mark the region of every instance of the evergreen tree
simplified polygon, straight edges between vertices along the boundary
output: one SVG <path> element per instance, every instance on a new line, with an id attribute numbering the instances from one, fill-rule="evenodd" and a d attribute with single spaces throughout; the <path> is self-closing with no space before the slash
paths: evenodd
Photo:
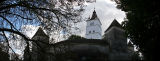
<path id="1" fill-rule="evenodd" d="M 80 39 L 84 39 L 86 38 L 76 35 L 72 35 L 67 39 L 70 40 L 76 40 Z"/>
<path id="2" fill-rule="evenodd" d="M 155 57 L 154 56 L 155 52 L 154 52 L 156 44 L 158 41 L 159 40 L 160 40 L 158 36 L 159 36 L 160 32 L 159 33 L 160 29 L 160 2 L 159 2 L 156 0 L 115 0 L 118 5 L 117 8 L 121 9 L 126 12 L 127 18 L 126 16 L 127 20 L 123 22 L 123 26 L 125 29 L 127 34 L 130 39 L 139 49 L 139 51 L 141 51 L 144 56 L 144 60 L 149 61 L 154 61 Z"/>

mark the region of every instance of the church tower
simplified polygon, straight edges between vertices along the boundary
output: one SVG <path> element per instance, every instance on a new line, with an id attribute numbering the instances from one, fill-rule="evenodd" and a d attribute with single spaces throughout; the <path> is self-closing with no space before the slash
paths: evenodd
<path id="1" fill-rule="evenodd" d="M 85 37 L 88 39 L 101 39 L 103 37 L 101 36 L 102 32 L 101 25 L 102 25 L 98 17 L 97 16 L 95 9 L 94 10 L 91 18 L 90 18 L 85 22 L 87 22 L 86 31 Z"/>

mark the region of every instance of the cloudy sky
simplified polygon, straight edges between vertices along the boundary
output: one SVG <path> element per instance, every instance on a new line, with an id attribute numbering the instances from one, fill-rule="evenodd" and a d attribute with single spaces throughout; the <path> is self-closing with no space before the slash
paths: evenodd
<path id="1" fill-rule="evenodd" d="M 102 24 L 102 34 L 104 34 L 104 32 L 108 27 L 113 20 L 113 19 L 117 19 L 118 22 L 121 23 L 125 17 L 125 13 L 119 9 L 116 8 L 116 3 L 112 1 L 108 0 L 97 0 L 96 3 L 86 3 L 87 7 L 86 5 L 85 11 L 82 16 L 85 18 L 89 18 L 87 17 L 92 16 L 92 12 L 94 11 L 94 7 L 95 8 L 97 15 L 99 18 Z M 82 31 L 79 33 L 77 34 L 82 36 L 85 37 L 85 33 L 86 23 L 84 20 L 83 22 L 79 23 L 79 27 L 81 30 Z"/>

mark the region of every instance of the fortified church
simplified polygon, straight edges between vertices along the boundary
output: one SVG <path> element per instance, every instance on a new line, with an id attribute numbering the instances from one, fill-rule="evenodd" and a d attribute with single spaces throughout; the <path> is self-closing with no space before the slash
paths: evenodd
<path id="1" fill-rule="evenodd" d="M 125 31 L 122 27 L 117 21 L 115 18 L 113 21 L 106 31 L 105 30 L 103 37 L 102 34 L 102 30 L 101 26 L 102 24 L 97 15 L 95 10 L 94 10 L 91 18 L 90 18 L 86 21 L 87 23 L 86 27 L 86 31 L 85 38 L 87 39 L 73 40 L 67 40 L 55 43 L 56 44 L 51 44 L 47 45 L 46 43 L 49 43 L 49 36 L 46 35 L 42 29 L 43 28 L 39 28 L 38 30 L 32 38 L 33 39 L 38 43 L 32 42 L 31 54 L 32 52 L 30 59 L 33 61 L 107 61 L 124 60 L 131 60 L 132 54 L 133 56 L 133 50 L 134 52 L 133 46 L 129 43 L 128 45 L 127 43 L 127 39 L 125 35 Z M 24 53 L 24 60 L 28 60 L 30 56 Z"/>

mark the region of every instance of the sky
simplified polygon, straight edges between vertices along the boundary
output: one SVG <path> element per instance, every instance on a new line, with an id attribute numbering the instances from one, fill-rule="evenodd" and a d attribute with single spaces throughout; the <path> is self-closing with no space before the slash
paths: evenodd
<path id="1" fill-rule="evenodd" d="M 117 20 L 120 24 L 124 19 L 126 17 L 125 12 L 121 11 L 121 10 L 116 8 L 116 3 L 112 1 L 108 0 L 98 0 L 94 3 L 86 3 L 87 7 L 86 5 L 85 11 L 82 15 L 83 18 L 87 18 L 91 17 L 95 7 L 95 10 L 97 14 L 97 15 L 100 20 L 102 24 L 102 34 L 103 36 L 104 32 L 109 26 L 113 20 L 113 19 L 117 19 Z M 76 34 L 79 35 L 83 37 L 85 37 L 86 23 L 84 20 L 83 22 L 79 23 L 78 26 L 81 30 L 81 32 L 79 33 Z"/>

